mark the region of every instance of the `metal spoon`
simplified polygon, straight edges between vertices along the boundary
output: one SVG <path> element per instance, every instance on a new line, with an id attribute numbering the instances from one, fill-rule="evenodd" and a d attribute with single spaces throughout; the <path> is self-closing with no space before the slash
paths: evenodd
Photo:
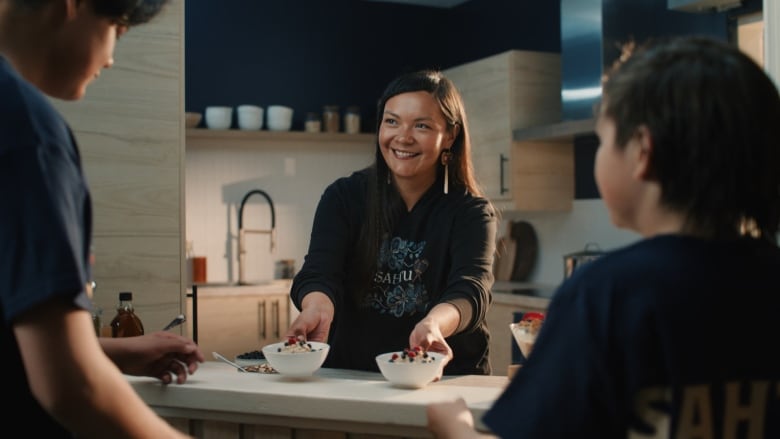
<path id="1" fill-rule="evenodd" d="M 218 360 L 222 361 L 236 368 L 241 372 L 247 372 L 243 367 L 226 358 L 220 354 L 216 352 L 212 352 L 213 357 Z"/>
<path id="2" fill-rule="evenodd" d="M 163 331 L 166 331 L 180 325 L 186 321 L 184 314 L 180 314 L 175 318 L 167 325 L 163 328 Z"/>

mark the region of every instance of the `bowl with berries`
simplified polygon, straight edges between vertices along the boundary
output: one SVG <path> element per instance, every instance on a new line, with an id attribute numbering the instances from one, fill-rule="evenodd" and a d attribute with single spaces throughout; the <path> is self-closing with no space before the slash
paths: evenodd
<path id="1" fill-rule="evenodd" d="M 510 323 L 510 329 L 517 344 L 523 356 L 527 359 L 531 352 L 536 339 L 545 317 L 543 313 L 535 312 L 527 312 L 522 315 L 521 321 L 514 323 Z"/>
<path id="2" fill-rule="evenodd" d="M 310 376 L 321 367 L 329 351 L 329 344 L 320 342 L 306 341 L 302 336 L 296 337 L 289 337 L 282 341 L 264 346 L 261 351 L 269 364 L 280 374 L 295 377 L 305 377 Z"/>
<path id="3" fill-rule="evenodd" d="M 415 389 L 424 387 L 435 379 L 441 374 L 443 366 L 443 355 L 435 352 L 428 352 L 418 346 L 413 348 L 407 348 L 402 351 L 384 353 L 377 356 L 376 361 L 382 375 L 395 387 Z"/>

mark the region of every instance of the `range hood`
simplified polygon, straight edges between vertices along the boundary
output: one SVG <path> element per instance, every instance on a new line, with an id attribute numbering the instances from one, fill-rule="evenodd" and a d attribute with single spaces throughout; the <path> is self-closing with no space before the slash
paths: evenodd
<path id="1" fill-rule="evenodd" d="M 742 6 L 742 0 L 667 0 L 667 5 L 668 9 L 685 12 L 692 12 L 696 13 L 709 12 L 719 12 Z"/>
<path id="2" fill-rule="evenodd" d="M 714 13 L 708 14 L 681 14 L 679 10 L 670 6 L 675 2 L 680 7 L 709 6 L 702 11 L 742 2 L 735 0 L 634 0 L 628 1 L 606 0 L 560 0 L 561 46 L 561 98 L 562 120 L 554 124 L 514 130 L 512 140 L 519 141 L 537 139 L 561 139 L 594 132 L 594 106 L 601 98 L 603 76 L 621 55 L 624 46 L 633 42 L 641 43 L 650 38 L 659 36 L 698 33 L 711 29 L 725 29 L 725 14 Z"/>

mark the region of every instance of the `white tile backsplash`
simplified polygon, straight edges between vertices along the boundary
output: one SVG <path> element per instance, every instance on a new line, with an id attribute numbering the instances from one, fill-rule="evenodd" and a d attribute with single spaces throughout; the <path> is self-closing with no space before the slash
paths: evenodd
<path id="1" fill-rule="evenodd" d="M 270 241 L 268 235 L 247 235 L 246 278 L 253 281 L 272 280 L 275 261 L 282 259 L 294 259 L 296 269 L 300 268 L 306 253 L 315 209 L 324 188 L 338 177 L 344 176 L 371 163 L 373 159 L 373 150 L 352 147 L 340 149 L 303 147 L 269 148 L 214 148 L 188 148 L 186 155 L 186 232 L 188 241 L 192 241 L 194 254 L 207 257 L 207 276 L 209 282 L 236 282 L 238 278 L 237 252 L 238 212 L 241 199 L 251 189 L 260 189 L 268 193 L 274 202 L 276 213 L 277 247 L 273 254 L 269 251 Z M 601 200 L 575 200 L 572 211 L 559 213 L 519 212 L 504 212 L 499 234 L 504 235 L 508 220 L 526 220 L 535 227 L 539 243 L 539 256 L 529 281 L 549 285 L 557 285 L 563 278 L 563 255 L 583 249 L 587 243 L 594 242 L 605 250 L 634 241 L 639 237 L 636 233 L 615 229 Z M 244 228 L 270 229 L 270 210 L 263 197 L 255 195 L 248 200 L 244 213 Z"/>
<path id="2" fill-rule="evenodd" d="M 207 277 L 209 282 L 238 282 L 238 212 L 241 200 L 251 189 L 262 189 L 272 198 L 276 212 L 277 247 L 274 253 L 270 253 L 270 239 L 268 235 L 247 235 L 245 242 L 247 249 L 245 271 L 247 281 L 259 281 L 272 279 L 275 262 L 280 259 L 294 259 L 296 270 L 302 263 L 307 249 L 315 209 L 324 188 L 337 178 L 368 165 L 373 158 L 373 150 L 350 147 L 335 151 L 329 149 L 301 148 L 293 146 L 285 148 L 188 148 L 186 155 L 186 232 L 188 241 L 192 241 L 194 254 L 207 257 Z M 270 208 L 262 196 L 254 195 L 248 199 L 244 209 L 244 228 L 269 229 L 271 224 Z"/>

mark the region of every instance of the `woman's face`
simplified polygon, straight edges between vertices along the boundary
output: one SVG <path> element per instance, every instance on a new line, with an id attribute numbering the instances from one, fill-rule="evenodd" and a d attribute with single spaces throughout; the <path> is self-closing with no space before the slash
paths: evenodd
<path id="1" fill-rule="evenodd" d="M 75 100 L 83 97 L 89 84 L 100 75 L 102 69 L 111 67 L 116 40 L 127 31 L 127 26 L 121 25 L 109 18 L 95 15 L 90 1 L 83 1 L 77 3 L 71 15 L 63 24 L 58 33 L 57 46 L 52 50 L 51 67 L 46 83 L 46 93 L 56 97 L 68 100 Z"/>
<path id="2" fill-rule="evenodd" d="M 397 182 L 407 181 L 416 185 L 431 185 L 435 181 L 437 168 L 440 164 L 440 155 L 442 150 L 450 148 L 454 140 L 454 131 L 448 129 L 446 120 L 436 100 L 429 92 L 418 91 L 399 94 L 389 99 L 385 104 L 378 135 L 378 141 L 384 159 Z"/>

